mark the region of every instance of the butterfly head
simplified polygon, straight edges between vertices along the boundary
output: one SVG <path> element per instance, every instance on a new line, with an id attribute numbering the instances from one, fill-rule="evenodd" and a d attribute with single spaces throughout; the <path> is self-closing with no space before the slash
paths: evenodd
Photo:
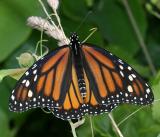
<path id="1" fill-rule="evenodd" d="M 73 46 L 78 45 L 76 46 L 80 45 L 79 37 L 75 32 L 71 34 L 70 39 L 70 45 Z"/>

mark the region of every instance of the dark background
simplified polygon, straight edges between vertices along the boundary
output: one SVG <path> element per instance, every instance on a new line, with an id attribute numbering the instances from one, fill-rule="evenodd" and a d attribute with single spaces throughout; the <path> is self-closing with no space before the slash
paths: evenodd
<path id="1" fill-rule="evenodd" d="M 92 43 L 109 50 L 126 61 L 142 75 L 145 80 L 149 82 L 153 90 L 156 99 L 160 99 L 160 73 L 157 72 L 160 70 L 160 21 L 158 17 L 159 13 L 160 4 L 156 2 L 152 4 L 151 1 L 143 0 L 129 0 L 129 5 L 147 48 L 151 57 L 153 63 L 157 71 L 155 75 L 153 76 L 143 52 L 141 48 L 134 30 L 129 19 L 122 0 L 61 0 L 59 10 L 58 10 L 64 30 L 69 38 L 70 33 L 75 31 L 83 21 L 88 12 L 92 11 L 77 31 L 82 41 L 88 36 L 90 29 L 97 27 L 99 29 L 88 40 L 87 42 Z M 33 30 L 26 25 L 26 21 L 29 16 L 40 16 L 46 19 L 46 17 L 38 1 L 34 0 L 28 0 L 24 1 L 20 0 L 0 0 L 0 69 L 6 70 L 19 67 L 16 57 L 25 52 L 34 52 L 37 43 L 40 39 L 40 31 Z M 21 114 L 9 112 L 8 107 L 8 102 L 10 94 L 16 82 L 17 81 L 10 77 L 5 77 L 0 84 L 0 137 L 72 137 L 71 129 L 68 122 L 55 118 L 53 115 L 44 113 L 41 109 L 35 109 Z M 151 106 L 145 107 L 132 116 L 119 127 L 124 135 L 126 137 L 158 137 L 160 134 L 160 102 L 156 102 Z M 107 114 L 94 117 L 92 117 L 95 137 L 116 137 L 115 133 Z M 131 113 L 140 108 L 139 106 L 127 105 L 122 105 L 112 112 L 113 114 L 117 123 L 118 123 Z M 86 123 L 76 130 L 79 137 L 91 137 L 91 131 L 88 117 L 86 117 Z M 44 38 L 50 41 L 44 44 L 51 50 L 57 47 L 57 44 L 55 40 L 45 35 Z M 150 10 L 146 8 L 146 3 L 151 4 Z M 47 6 L 46 0 L 44 2 L 51 14 L 52 10 Z M 3 76 L 4 72 L 0 71 L 0 80 Z"/>

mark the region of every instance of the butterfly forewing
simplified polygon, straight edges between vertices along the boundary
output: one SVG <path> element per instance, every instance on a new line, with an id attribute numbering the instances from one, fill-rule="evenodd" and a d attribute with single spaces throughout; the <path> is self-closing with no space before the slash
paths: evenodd
<path id="1" fill-rule="evenodd" d="M 154 98 L 151 90 L 147 83 L 145 83 L 137 72 L 133 68 L 123 61 L 109 52 L 103 49 L 97 47 L 90 44 L 84 44 L 80 45 L 78 38 L 74 33 L 71 37 L 71 41 L 70 46 L 64 46 L 55 50 L 44 57 L 31 66 L 27 71 L 17 83 L 16 88 L 12 92 L 10 99 L 9 106 L 10 110 L 19 112 L 38 107 L 46 107 L 53 112 L 55 116 L 65 120 L 72 119 L 78 119 L 82 117 L 87 114 L 94 115 L 112 111 L 116 107 L 120 104 L 125 103 L 131 103 L 135 104 L 144 105 L 151 104 Z"/>
<path id="2" fill-rule="evenodd" d="M 89 83 L 91 86 L 92 93 L 93 93 L 98 104 L 105 104 L 107 105 L 112 104 L 131 103 L 135 104 L 144 105 L 151 104 L 153 101 L 153 95 L 151 91 L 151 89 L 146 82 L 144 82 L 137 72 L 135 72 L 133 68 L 123 61 L 117 57 L 113 55 L 107 51 L 103 49 L 93 46 L 89 44 L 83 44 L 82 46 L 82 50 L 83 62 L 85 71 L 88 78 Z"/>
<path id="3" fill-rule="evenodd" d="M 64 102 L 67 91 L 69 88 L 69 84 L 71 81 L 71 69 L 72 65 L 71 60 L 71 55 L 70 48 L 65 46 L 63 48 L 59 48 L 53 52 L 47 55 L 38 61 L 32 66 L 27 71 L 17 83 L 16 87 L 12 92 L 9 105 L 10 110 L 15 111 L 24 111 L 34 107 L 48 107 L 50 108 L 62 106 L 63 102 Z"/>

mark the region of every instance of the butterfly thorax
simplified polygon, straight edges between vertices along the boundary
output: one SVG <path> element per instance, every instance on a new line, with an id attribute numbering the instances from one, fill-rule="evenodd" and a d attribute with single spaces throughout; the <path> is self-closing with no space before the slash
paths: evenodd
<path id="1" fill-rule="evenodd" d="M 80 50 L 81 44 L 80 40 L 79 42 L 79 37 L 74 33 L 73 33 L 70 38 L 70 42 L 72 53 L 73 57 L 72 55 L 72 60 L 75 67 L 78 81 L 79 88 L 82 96 L 84 99 L 86 96 L 86 86 L 84 78 L 83 68 L 82 61 L 81 50 L 80 52 L 81 48 Z"/>

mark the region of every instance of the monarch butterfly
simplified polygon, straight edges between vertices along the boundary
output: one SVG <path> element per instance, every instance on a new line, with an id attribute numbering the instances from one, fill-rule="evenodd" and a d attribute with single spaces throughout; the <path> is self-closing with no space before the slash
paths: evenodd
<path id="1" fill-rule="evenodd" d="M 152 91 L 148 84 L 144 82 L 140 76 L 133 68 L 123 61 L 111 53 L 106 50 L 87 43 L 83 43 L 79 42 L 79 37 L 74 32 L 70 38 L 70 44 L 58 48 L 52 52 L 43 57 L 32 65 L 20 79 L 17 83 L 16 87 L 12 92 L 9 102 L 9 109 L 12 111 L 21 112 L 33 108 L 41 107 L 42 108 L 46 107 L 53 112 L 56 117 L 66 120 L 71 119 L 78 119 L 82 117 L 87 114 L 93 115 L 97 115 L 105 112 L 109 112 L 115 108 L 120 104 L 124 103 L 128 103 L 141 105 L 145 105 L 153 103 L 154 97 Z"/>

